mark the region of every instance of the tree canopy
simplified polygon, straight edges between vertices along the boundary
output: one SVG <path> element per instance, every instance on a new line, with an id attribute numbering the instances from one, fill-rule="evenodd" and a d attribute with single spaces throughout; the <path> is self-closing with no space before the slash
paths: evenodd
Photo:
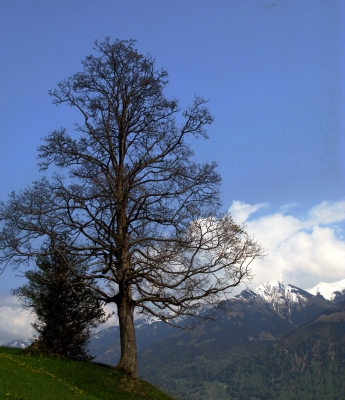
<path id="1" fill-rule="evenodd" d="M 186 110 L 181 111 L 176 98 L 167 99 L 163 92 L 168 82 L 167 70 L 155 68 L 155 61 L 151 56 L 138 53 L 133 40 L 116 40 L 112 42 L 107 38 L 102 43 L 95 42 L 96 55 L 88 55 L 82 63 L 82 71 L 62 81 L 50 93 L 55 105 L 66 104 L 78 111 L 83 120 L 71 135 L 65 128 L 52 131 L 39 149 L 40 168 L 44 171 L 52 166 L 61 169 L 50 178 L 42 178 L 20 193 L 12 193 L 7 203 L 1 204 L 0 217 L 6 224 L 0 235 L 1 262 L 18 266 L 40 253 L 36 238 L 42 238 L 56 249 L 64 249 L 64 254 L 80 257 L 85 268 L 77 270 L 66 260 L 71 272 L 98 294 L 98 298 L 107 303 L 116 303 L 120 325 L 121 357 L 118 368 L 131 376 L 137 376 L 136 346 L 133 319 L 134 311 L 153 315 L 171 324 L 178 315 L 198 315 L 198 308 L 205 303 L 214 304 L 250 274 L 250 264 L 254 259 L 265 256 L 262 247 L 249 236 L 243 227 L 236 224 L 228 213 L 220 213 L 221 204 L 219 195 L 221 178 L 216 171 L 216 162 L 200 164 L 193 161 L 193 152 L 188 137 L 207 138 L 206 127 L 214 121 L 203 98 L 197 96 Z"/>
<path id="2" fill-rule="evenodd" d="M 42 254 L 37 257 L 36 262 L 37 269 L 24 272 L 28 283 L 12 291 L 14 295 L 22 300 L 24 308 L 33 311 L 35 315 L 35 321 L 32 325 L 39 334 L 37 340 L 48 352 L 69 358 L 82 361 L 90 361 L 93 357 L 87 354 L 87 347 L 92 331 L 100 324 L 105 322 L 107 318 L 106 314 L 100 302 L 95 297 L 94 293 L 74 275 L 61 257 L 54 249 L 42 249 Z M 69 264 L 74 266 L 76 273 L 81 268 L 75 256 L 73 260 L 69 260 Z"/>

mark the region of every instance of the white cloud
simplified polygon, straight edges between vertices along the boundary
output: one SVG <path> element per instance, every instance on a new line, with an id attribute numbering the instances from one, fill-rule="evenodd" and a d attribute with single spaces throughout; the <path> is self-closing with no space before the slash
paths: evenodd
<path id="1" fill-rule="evenodd" d="M 250 205 L 240 201 L 233 201 L 233 202 L 229 210 L 231 214 L 233 219 L 237 224 L 241 224 L 245 222 L 251 214 L 264 207 L 268 204 L 264 203 L 254 205 Z"/>
<path id="2" fill-rule="evenodd" d="M 34 321 L 34 315 L 27 311 L 23 310 L 20 304 L 13 296 L 0 295 L 0 345 L 4 344 L 11 341 L 15 339 L 20 339 L 24 338 L 31 337 L 35 334 L 35 331 L 31 325 Z"/>
<path id="3" fill-rule="evenodd" d="M 115 304 L 106 304 L 104 307 L 104 309 L 107 314 L 113 314 L 107 321 L 106 323 L 102 324 L 97 327 L 96 332 L 98 332 L 104 329 L 106 329 L 112 326 L 118 325 L 117 308 Z"/>
<path id="4" fill-rule="evenodd" d="M 338 222 L 345 220 L 345 201 L 333 202 L 325 201 L 320 204 L 312 208 L 310 211 L 308 218 L 309 223 L 314 224 L 312 225 L 319 224 L 330 224 Z"/>
<path id="5" fill-rule="evenodd" d="M 254 288 L 264 282 L 274 279 L 281 280 L 302 287 L 310 287 L 321 281 L 332 282 L 345 278 L 345 241 L 335 235 L 341 229 L 333 224 L 345 221 L 345 201 L 329 202 L 325 201 L 314 207 L 303 217 L 298 218 L 294 216 L 284 214 L 289 208 L 281 208 L 281 212 L 269 214 L 249 221 L 244 220 L 247 226 L 247 231 L 255 237 L 268 250 L 269 256 L 264 260 L 258 260 L 253 263 L 253 272 L 255 276 L 251 286 Z M 241 203 L 241 207 L 237 206 L 239 202 L 234 202 L 232 208 L 236 210 L 257 210 L 259 205 L 252 206 Z"/>
<path id="6" fill-rule="evenodd" d="M 19 301 L 13 296 L 0 294 L 0 345 L 2 345 L 16 339 L 21 339 L 33 337 L 37 333 L 31 325 L 34 321 L 35 318 L 33 314 L 23 309 Z M 107 314 L 112 314 L 115 310 L 115 313 L 106 323 L 99 326 L 95 331 L 99 331 L 118 324 L 118 320 L 116 312 L 116 305 L 107 305 L 104 307 Z"/>

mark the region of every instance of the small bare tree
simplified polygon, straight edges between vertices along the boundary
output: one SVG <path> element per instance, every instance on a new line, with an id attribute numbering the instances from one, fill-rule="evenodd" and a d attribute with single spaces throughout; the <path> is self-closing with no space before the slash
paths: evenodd
<path id="1" fill-rule="evenodd" d="M 12 193 L 7 203 L 1 203 L 0 218 L 5 224 L 0 236 L 1 261 L 5 267 L 9 263 L 17 266 L 40 254 L 42 240 L 53 245 L 54 251 L 64 250 L 61 256 L 81 257 L 84 271 L 74 269 L 65 257 L 65 262 L 81 282 L 92 287 L 105 303 L 116 303 L 120 328 L 121 356 L 118 369 L 133 377 L 137 377 L 137 359 L 135 333 L 133 319 L 134 311 L 151 314 L 169 323 L 179 315 L 197 315 L 197 309 L 203 304 L 216 302 L 250 274 L 249 265 L 253 260 L 264 256 L 263 249 L 227 214 L 219 214 L 220 202 L 219 195 L 220 177 L 215 170 L 216 163 L 197 164 L 190 159 L 194 153 L 185 139 L 190 136 L 207 138 L 205 127 L 213 121 L 203 99 L 197 96 L 191 106 L 182 113 L 182 120 L 177 100 L 164 98 L 163 91 L 168 82 L 166 70 L 156 70 L 151 55 L 144 56 L 138 53 L 132 40 L 110 42 L 108 37 L 104 42 L 94 44 L 99 56 L 89 55 L 83 62 L 83 70 L 58 84 L 58 88 L 50 92 L 55 105 L 64 103 L 77 109 L 83 118 L 83 124 L 76 124 L 76 134 L 70 136 L 65 129 L 55 130 L 44 139 L 45 143 L 39 148 L 40 168 L 45 171 L 52 164 L 62 172 L 55 172 L 51 179 L 43 178 L 19 194 Z M 96 279 L 97 286 L 91 284 Z"/>

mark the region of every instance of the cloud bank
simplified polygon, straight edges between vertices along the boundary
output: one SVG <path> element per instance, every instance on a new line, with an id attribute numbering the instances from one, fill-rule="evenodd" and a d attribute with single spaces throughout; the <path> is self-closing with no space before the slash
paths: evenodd
<path id="1" fill-rule="evenodd" d="M 6 295 L 0 295 L 0 345 L 4 344 L 11 341 L 15 339 L 21 339 L 31 337 L 35 334 L 35 330 L 31 325 L 34 321 L 34 315 L 22 309 L 21 305 L 14 296 Z"/>
<path id="2" fill-rule="evenodd" d="M 250 205 L 235 200 L 229 209 L 236 223 L 244 223 L 247 227 L 247 231 L 255 237 L 268 251 L 268 257 L 264 260 L 256 260 L 253 264 L 254 279 L 250 286 L 255 287 L 266 281 L 274 279 L 281 280 L 299 287 L 310 287 L 322 281 L 332 282 L 344 279 L 345 275 L 345 243 L 341 226 L 345 219 L 345 201 L 331 202 L 325 201 L 314 207 L 303 215 L 298 217 L 288 214 L 289 207 L 284 207 L 278 212 L 270 213 L 268 209 L 266 214 L 257 218 L 253 214 L 258 210 L 262 212 L 263 207 L 268 208 L 267 204 Z"/>

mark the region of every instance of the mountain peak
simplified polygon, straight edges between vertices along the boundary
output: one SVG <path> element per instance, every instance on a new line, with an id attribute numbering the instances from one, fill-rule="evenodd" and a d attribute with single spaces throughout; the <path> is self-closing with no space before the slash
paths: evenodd
<path id="1" fill-rule="evenodd" d="M 296 287 L 290 284 L 276 280 L 271 281 L 263 283 L 254 290 L 249 289 L 242 291 L 240 295 L 235 296 L 235 298 L 251 299 L 258 297 L 269 303 L 284 303 L 285 301 L 294 302 L 298 301 L 298 297 L 302 295 L 309 297 L 311 295 L 302 289 Z"/>
<path id="2" fill-rule="evenodd" d="M 273 281 L 265 282 L 253 291 L 267 302 L 273 304 L 283 304 L 287 301 L 290 303 L 298 302 L 300 297 L 306 295 L 305 291 L 287 283 L 275 280 L 271 280 Z"/>
<path id="3" fill-rule="evenodd" d="M 273 281 L 265 282 L 255 289 L 242 291 L 240 295 L 235 296 L 234 300 L 239 299 L 246 302 L 248 301 L 261 302 L 265 303 L 281 317 L 298 326 L 317 316 L 322 311 L 329 306 L 329 302 L 321 296 L 321 298 L 293 285 L 276 280 L 271 280 Z"/>
<path id="4" fill-rule="evenodd" d="M 341 292 L 345 291 L 345 279 L 339 281 L 331 283 L 321 282 L 314 286 L 314 287 L 306 289 L 304 290 L 316 296 L 319 292 L 325 299 L 333 301 L 334 300 L 336 296 L 336 292 Z"/>
<path id="5" fill-rule="evenodd" d="M 32 343 L 34 339 L 32 338 L 27 338 L 23 339 L 17 339 L 10 342 L 2 345 L 2 346 L 7 347 L 19 348 L 23 349 L 27 347 Z"/>

